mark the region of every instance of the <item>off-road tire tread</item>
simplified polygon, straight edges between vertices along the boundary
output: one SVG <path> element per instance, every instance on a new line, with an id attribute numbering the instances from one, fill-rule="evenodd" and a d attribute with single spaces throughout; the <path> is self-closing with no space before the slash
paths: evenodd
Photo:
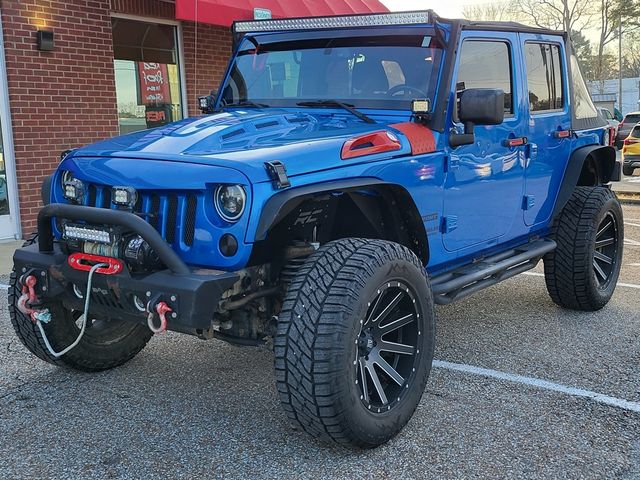
<path id="1" fill-rule="evenodd" d="M 593 274 L 589 253 L 592 246 L 593 232 L 599 226 L 594 224 L 598 214 L 606 202 L 613 198 L 617 200 L 614 193 L 610 189 L 602 187 L 595 187 L 577 186 L 566 205 L 552 226 L 552 235 L 557 244 L 557 248 L 544 257 L 544 270 L 546 286 L 551 299 L 558 305 L 564 308 L 585 311 L 596 311 L 604 306 L 601 300 L 594 295 L 589 285 L 589 278 Z"/>
<path id="2" fill-rule="evenodd" d="M 348 333 L 350 306 L 356 304 L 358 288 L 353 288 L 354 284 L 364 287 L 361 271 L 372 271 L 372 267 L 396 259 L 403 259 L 419 268 L 428 283 L 424 268 L 414 253 L 407 248 L 398 244 L 380 240 L 349 238 L 330 242 L 324 245 L 305 262 L 290 285 L 279 317 L 277 333 L 274 343 L 276 383 L 281 403 L 288 417 L 310 435 L 319 439 L 353 447 L 371 448 L 370 444 L 358 444 L 351 432 L 346 430 L 342 418 L 343 413 L 335 410 L 331 385 L 335 383 L 338 370 L 331 370 L 330 358 L 340 353 L 338 338 Z M 425 384 L 414 386 L 424 390 Z M 428 304 L 433 306 L 432 298 Z"/>

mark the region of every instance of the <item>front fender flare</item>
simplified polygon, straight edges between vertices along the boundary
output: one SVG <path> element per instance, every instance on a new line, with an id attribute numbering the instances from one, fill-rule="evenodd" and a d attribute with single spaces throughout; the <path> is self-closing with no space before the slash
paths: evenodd
<path id="1" fill-rule="evenodd" d="M 346 179 L 333 181 L 307 185 L 288 189 L 280 192 L 268 199 L 262 209 L 258 225 L 255 236 L 256 241 L 264 240 L 270 229 L 307 198 L 319 193 L 349 190 L 384 184 L 386 183 L 374 177 L 360 177 L 362 178 Z"/>

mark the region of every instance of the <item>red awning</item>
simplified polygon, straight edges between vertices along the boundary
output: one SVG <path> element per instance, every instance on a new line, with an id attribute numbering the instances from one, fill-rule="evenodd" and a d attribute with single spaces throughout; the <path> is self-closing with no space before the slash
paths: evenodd
<path id="1" fill-rule="evenodd" d="M 203 23 L 226 26 L 230 26 L 234 20 L 254 20 L 254 8 L 270 10 L 273 18 L 323 16 L 388 12 L 387 8 L 378 0 L 225 0 L 176 0 L 176 18 L 180 20 L 195 21 Z"/>

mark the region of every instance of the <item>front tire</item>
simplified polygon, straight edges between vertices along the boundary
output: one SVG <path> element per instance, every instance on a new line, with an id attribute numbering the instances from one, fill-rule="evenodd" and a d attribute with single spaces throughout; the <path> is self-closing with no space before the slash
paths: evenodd
<path id="1" fill-rule="evenodd" d="M 289 418 L 314 437 L 352 447 L 371 448 L 384 443 L 397 434 L 410 419 L 420 400 L 428 378 L 433 358 L 435 317 L 433 299 L 424 267 L 411 251 L 401 245 L 379 240 L 343 239 L 325 244 L 306 261 L 289 287 L 278 322 L 278 330 L 275 342 L 275 364 L 277 385 L 281 402 Z"/>
<path id="2" fill-rule="evenodd" d="M 587 311 L 595 311 L 604 307 L 612 297 L 620 272 L 623 251 L 624 229 L 622 210 L 618 199 L 611 190 L 603 187 L 586 187 L 578 186 L 554 224 L 553 234 L 557 244 L 557 249 L 546 255 L 544 259 L 545 278 L 548 291 L 553 301 L 560 306 L 569 309 Z"/>
<path id="3" fill-rule="evenodd" d="M 153 334 L 146 326 L 122 320 L 112 319 L 100 319 L 90 316 L 84 336 L 77 346 L 61 357 L 57 358 L 50 354 L 38 328 L 29 317 L 19 311 L 17 305 L 21 292 L 17 274 L 14 270 L 11 275 L 8 296 L 10 319 L 17 336 L 26 348 L 37 357 L 51 364 L 68 367 L 83 371 L 101 371 L 119 366 L 127 362 L 143 349 Z M 81 329 L 76 322 L 81 313 L 68 310 L 59 304 L 48 305 L 52 315 L 51 321 L 43 326 L 53 349 L 59 352 L 75 341 Z M 34 244 L 37 237 L 33 235 L 24 245 Z"/>

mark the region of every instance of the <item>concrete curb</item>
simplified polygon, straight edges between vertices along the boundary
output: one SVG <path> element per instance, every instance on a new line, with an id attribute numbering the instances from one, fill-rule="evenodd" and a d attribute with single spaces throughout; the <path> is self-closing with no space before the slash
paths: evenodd
<path id="1" fill-rule="evenodd" d="M 632 204 L 640 204 L 640 192 L 615 192 L 617 196 L 621 203 Z"/>

